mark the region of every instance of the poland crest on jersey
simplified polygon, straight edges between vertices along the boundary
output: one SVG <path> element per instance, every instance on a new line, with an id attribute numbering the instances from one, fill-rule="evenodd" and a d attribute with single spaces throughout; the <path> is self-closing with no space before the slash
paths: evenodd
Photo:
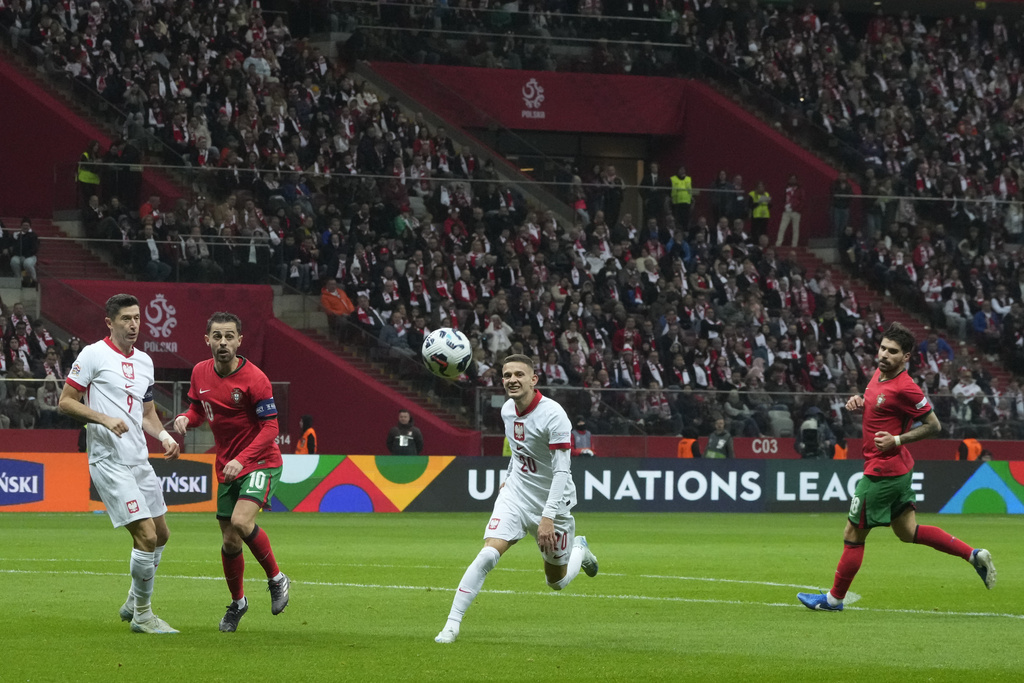
<path id="1" fill-rule="evenodd" d="M 123 374 L 126 379 L 133 380 L 135 379 L 134 372 L 134 368 L 132 363 L 128 362 L 122 362 L 121 365 Z"/>
<path id="2" fill-rule="evenodd" d="M 514 422 L 514 439 L 517 441 L 525 441 L 525 427 L 524 423 L 520 422 Z"/>

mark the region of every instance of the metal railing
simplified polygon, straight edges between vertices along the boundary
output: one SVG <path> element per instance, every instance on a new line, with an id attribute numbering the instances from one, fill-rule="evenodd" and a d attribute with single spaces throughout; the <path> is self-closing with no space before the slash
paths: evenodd
<path id="1" fill-rule="evenodd" d="M 71 418 L 57 412 L 57 405 L 65 380 L 51 375 L 41 379 L 36 377 L 15 377 L 0 375 L 0 429 L 56 429 L 79 430 L 83 426 Z M 154 399 L 159 417 L 167 430 L 178 437 L 173 428 L 174 417 L 188 410 L 189 404 L 188 398 L 189 382 L 157 380 L 154 385 Z M 290 382 L 270 382 L 278 412 L 279 433 L 278 442 L 284 449 L 293 444 L 290 414 Z M 200 427 L 188 430 L 183 440 L 183 447 L 186 452 L 204 452 L 213 448 L 213 437 L 207 422 Z"/>

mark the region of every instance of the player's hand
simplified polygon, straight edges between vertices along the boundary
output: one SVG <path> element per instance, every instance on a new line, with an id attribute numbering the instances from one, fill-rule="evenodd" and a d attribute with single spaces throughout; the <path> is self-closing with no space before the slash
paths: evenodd
<path id="1" fill-rule="evenodd" d="M 846 405 L 846 409 L 852 412 L 860 410 L 864 407 L 865 403 L 863 397 L 859 395 L 854 395 L 847 401 Z"/>
<path id="2" fill-rule="evenodd" d="M 180 445 L 172 438 L 168 438 L 161 443 L 165 450 L 164 455 L 165 459 L 172 460 L 178 458 L 180 451 Z"/>
<path id="3" fill-rule="evenodd" d="M 119 438 L 125 433 L 129 431 L 129 427 L 123 419 L 107 416 L 102 425 L 115 434 Z"/>
<path id="4" fill-rule="evenodd" d="M 553 520 L 543 517 L 538 527 L 537 534 L 537 542 L 539 547 L 542 552 L 554 552 L 555 549 L 556 537 Z"/>
<path id="5" fill-rule="evenodd" d="M 225 484 L 234 480 L 241 472 L 243 468 L 241 464 L 235 459 L 233 459 L 225 465 L 223 472 Z"/>
<path id="6" fill-rule="evenodd" d="M 879 451 L 883 452 L 892 448 L 895 446 L 895 438 L 890 433 L 883 431 L 875 432 L 874 444 Z"/>
<path id="7" fill-rule="evenodd" d="M 180 435 L 185 435 L 188 427 L 189 419 L 184 415 L 180 415 L 175 418 L 173 424 L 174 428 Z"/>

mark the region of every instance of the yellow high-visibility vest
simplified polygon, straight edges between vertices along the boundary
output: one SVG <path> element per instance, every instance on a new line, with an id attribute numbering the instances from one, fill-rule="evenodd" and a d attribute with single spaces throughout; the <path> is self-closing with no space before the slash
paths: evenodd
<path id="1" fill-rule="evenodd" d="M 78 171 L 77 178 L 78 182 L 88 184 L 96 185 L 100 184 L 100 179 L 98 174 L 90 170 L 86 167 L 80 164 Z M 88 152 L 83 152 L 81 161 L 86 162 L 90 161 L 91 158 Z"/>
<path id="2" fill-rule="evenodd" d="M 753 203 L 752 216 L 754 218 L 769 218 L 770 216 L 768 201 L 762 204 L 758 201 L 765 200 L 770 201 L 770 194 L 766 192 L 757 195 L 756 191 L 751 191 L 749 194 Z"/>
<path id="3" fill-rule="evenodd" d="M 675 175 L 670 178 L 672 188 L 671 193 L 671 200 L 672 204 L 688 204 L 692 203 L 692 179 L 688 176 L 681 179 Z"/>

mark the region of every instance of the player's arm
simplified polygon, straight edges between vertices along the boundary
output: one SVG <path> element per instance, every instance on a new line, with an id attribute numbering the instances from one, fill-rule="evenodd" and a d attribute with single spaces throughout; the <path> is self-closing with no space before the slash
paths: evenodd
<path id="1" fill-rule="evenodd" d="M 564 498 L 566 486 L 570 476 L 570 450 L 566 443 L 564 448 L 552 449 L 552 480 L 547 499 L 542 514 L 542 519 L 538 526 L 537 539 L 538 545 L 543 552 L 554 552 L 556 542 L 554 525 L 553 521 Z"/>
<path id="2" fill-rule="evenodd" d="M 859 395 L 854 395 L 848 400 L 846 404 L 846 408 L 848 411 L 855 412 L 861 410 L 864 406 L 864 401 L 863 396 Z"/>
<path id="3" fill-rule="evenodd" d="M 899 437 L 899 445 L 903 445 L 937 436 L 941 431 L 941 424 L 933 410 L 921 418 L 922 424 L 904 433 L 897 435 L 892 435 L 887 432 L 879 432 L 875 434 L 874 442 L 879 451 L 885 451 L 896 446 L 896 438 Z"/>
<path id="4" fill-rule="evenodd" d="M 226 482 L 230 482 L 235 478 L 252 462 L 264 456 L 279 434 L 278 415 L 274 399 L 271 395 L 269 398 L 253 402 L 256 417 L 260 427 L 253 439 L 235 458 L 225 464 L 223 472 Z"/>
<path id="5" fill-rule="evenodd" d="M 100 424 L 119 437 L 128 431 L 129 427 L 123 419 L 106 415 L 94 410 L 82 402 L 85 393 L 69 383 L 65 383 L 58 405 L 58 409 L 60 413 L 67 415 L 80 422 L 87 423 Z"/>
<path id="6" fill-rule="evenodd" d="M 173 425 L 176 431 L 184 436 L 188 428 L 195 428 L 201 425 L 205 419 L 205 415 L 196 408 L 198 403 L 189 398 L 189 409 L 185 412 L 175 417 Z"/>
<path id="7" fill-rule="evenodd" d="M 170 434 L 165 430 L 156 410 L 154 401 L 150 398 L 150 394 L 147 391 L 147 398 L 151 399 L 144 402 L 142 425 L 145 432 L 160 442 L 164 450 L 164 457 L 167 459 L 176 459 L 180 453 L 180 446 Z"/>

